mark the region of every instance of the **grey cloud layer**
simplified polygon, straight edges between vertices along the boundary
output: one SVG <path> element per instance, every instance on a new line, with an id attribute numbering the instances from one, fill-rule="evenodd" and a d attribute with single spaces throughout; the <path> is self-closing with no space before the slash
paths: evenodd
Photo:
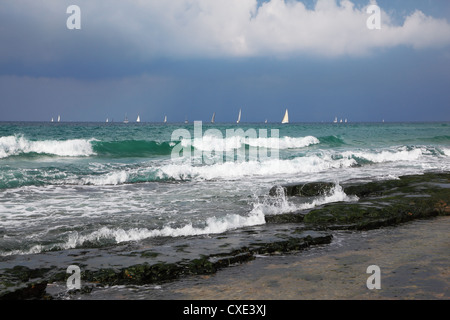
<path id="1" fill-rule="evenodd" d="M 72 3 L 68 1 L 43 0 L 38 2 L 17 0 L 7 2 L 0 7 L 0 40 L 2 44 L 0 59 L 36 62 L 53 61 L 78 54 L 87 54 L 92 57 L 109 55 L 146 60 L 161 56 L 184 57 L 210 57 L 287 56 L 299 54 L 317 54 L 327 56 L 360 55 L 377 48 L 388 48 L 402 45 L 421 48 L 450 45 L 450 24 L 445 20 L 435 19 L 417 11 L 406 17 L 402 25 L 394 25 L 386 12 L 382 11 L 382 30 L 369 30 L 366 26 L 366 21 L 370 15 L 365 12 L 368 4 L 361 6 L 350 1 L 318 0 L 314 8 L 310 10 L 300 1 L 271 0 L 258 5 L 256 0 L 229 0 L 225 1 L 195 0 L 146 1 L 140 0 L 122 1 L 102 0 L 92 1 L 82 0 L 76 1 L 81 8 L 82 30 L 72 31 L 66 29 L 65 24 L 67 18 L 66 9 Z"/>

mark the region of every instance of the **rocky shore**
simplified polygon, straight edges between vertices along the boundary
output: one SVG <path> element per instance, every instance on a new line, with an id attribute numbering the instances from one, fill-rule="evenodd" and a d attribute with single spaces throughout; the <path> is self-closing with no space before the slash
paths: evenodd
<path id="1" fill-rule="evenodd" d="M 34 255 L 1 257 L 0 284 L 0 299 L 8 300 L 29 299 L 58 299 L 68 294 L 88 294 L 97 287 L 120 285 L 142 285 L 163 283 L 194 275 L 210 275 L 229 266 L 251 261 L 258 255 L 270 255 L 283 253 L 298 252 L 313 246 L 328 244 L 332 241 L 334 232 L 338 230 L 371 230 L 389 226 L 393 226 L 413 220 L 450 215 L 450 173 L 428 173 L 423 175 L 405 176 L 395 180 L 368 182 L 349 182 L 340 186 L 347 195 L 357 197 L 358 201 L 331 203 L 311 209 L 270 216 L 266 216 L 266 225 L 253 227 L 237 232 L 191 238 L 187 241 L 182 237 L 178 239 L 150 239 L 139 244 L 129 243 L 118 247 L 92 248 L 87 247 L 62 251 L 48 252 Z M 318 182 L 316 183 L 300 183 L 274 187 L 269 193 L 274 196 L 281 188 L 287 197 L 311 199 L 325 195 L 335 186 L 331 182 Z M 79 265 L 81 270 L 82 288 L 73 292 L 64 291 L 59 294 L 49 294 L 47 288 L 49 284 L 60 283 L 64 284 L 70 275 L 66 270 L 68 265 Z"/>

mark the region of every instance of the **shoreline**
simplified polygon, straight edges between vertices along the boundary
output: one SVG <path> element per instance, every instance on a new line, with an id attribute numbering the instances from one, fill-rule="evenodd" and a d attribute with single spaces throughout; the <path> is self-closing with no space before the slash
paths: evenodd
<path id="1" fill-rule="evenodd" d="M 118 246 L 83 248 L 46 252 L 33 255 L 1 257 L 3 268 L 0 272 L 0 299 L 134 299 L 315 299 L 403 299 L 407 298 L 446 299 L 450 298 L 448 277 L 449 253 L 450 207 L 448 203 L 450 191 L 450 173 L 429 173 L 422 175 L 403 176 L 399 179 L 364 183 L 354 181 L 343 186 L 345 194 L 358 196 L 358 201 L 329 203 L 309 210 L 265 216 L 266 224 L 207 236 L 170 238 L 152 238 L 139 242 L 131 242 Z M 283 185 L 285 195 L 293 200 L 321 196 L 333 188 L 332 184 L 324 182 Z M 382 288 L 391 290 L 368 290 L 366 284 L 368 278 L 367 269 L 372 264 L 381 268 Z M 83 283 L 81 289 L 67 290 L 66 283 L 69 276 L 66 270 L 68 265 L 77 265 L 82 269 L 80 277 Z M 420 277 L 419 285 L 408 280 L 413 276 Z M 417 293 L 417 288 L 424 287 L 423 293 Z"/>
<path id="2" fill-rule="evenodd" d="M 435 218 L 411 221 L 397 226 L 373 230 L 340 234 L 331 244 L 312 248 L 298 253 L 276 256 L 262 256 L 252 261 L 221 270 L 211 276 L 197 276 L 164 285 L 158 290 L 154 290 L 148 299 L 221 300 L 361 300 L 408 300 L 412 299 L 441 300 L 450 299 L 450 238 L 448 232 L 450 228 L 450 216 L 441 216 Z M 381 272 L 381 289 L 368 290 L 366 283 L 370 274 L 366 273 L 368 265 L 379 265 Z"/>

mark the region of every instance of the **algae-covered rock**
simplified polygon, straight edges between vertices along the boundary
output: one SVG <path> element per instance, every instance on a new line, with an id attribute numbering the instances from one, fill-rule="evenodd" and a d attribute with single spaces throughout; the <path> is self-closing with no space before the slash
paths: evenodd
<path id="1" fill-rule="evenodd" d="M 324 182 L 316 182 L 312 183 L 300 183 L 290 184 L 279 186 L 275 186 L 268 192 L 272 196 L 276 196 L 280 189 L 283 190 L 286 196 L 292 196 L 311 197 L 320 196 L 328 193 L 335 185 L 334 183 Z"/>
<path id="2" fill-rule="evenodd" d="M 450 174 L 428 174 L 422 175 L 401 177 L 397 180 L 382 181 L 363 184 L 346 186 L 344 189 L 347 194 L 353 194 L 364 199 L 356 203 L 334 203 L 312 210 L 305 215 L 304 222 L 308 224 L 320 225 L 335 229 L 339 228 L 346 229 L 369 229 L 396 224 L 416 219 L 433 217 L 439 215 L 446 215 L 450 213 L 449 207 L 450 197 Z"/>
<path id="3" fill-rule="evenodd" d="M 450 173 L 427 173 L 422 175 L 402 176 L 397 179 L 377 181 L 363 183 L 354 181 L 341 184 L 343 191 L 349 196 L 357 196 L 359 201 L 350 203 L 344 202 L 329 203 L 310 210 L 305 210 L 297 212 L 287 212 L 265 217 L 267 223 L 302 223 L 315 228 L 342 229 L 368 229 L 397 224 L 414 219 L 432 217 L 438 215 L 450 214 Z M 291 197 L 296 196 L 312 198 L 328 194 L 335 184 L 327 182 L 318 182 L 314 183 L 299 183 L 273 187 L 270 191 L 271 196 L 282 194 Z"/>
<path id="4" fill-rule="evenodd" d="M 8 292 L 4 292 L 0 296 L 0 300 L 32 300 L 43 299 L 47 297 L 50 299 L 50 297 L 46 296 L 46 292 L 47 282 L 43 280 L 43 282 L 34 283 L 29 285 L 15 288 Z"/>
<path id="5" fill-rule="evenodd" d="M 33 269 L 23 266 L 16 266 L 12 268 L 3 269 L 0 275 L 0 300 L 19 300 L 42 299 L 46 298 L 46 289 L 48 281 L 48 275 L 51 268 L 43 268 Z"/>
<path id="6" fill-rule="evenodd" d="M 359 201 L 330 203 L 306 210 L 291 212 L 265 217 L 267 224 L 236 233 L 228 232 L 220 235 L 196 239 L 195 245 L 188 245 L 183 241 L 172 241 L 173 246 L 147 247 L 140 251 L 132 247 L 131 254 L 121 252 L 115 257 L 110 251 L 114 267 L 104 262 L 91 265 L 87 255 L 82 258 L 83 263 L 81 275 L 83 286 L 79 293 L 86 294 L 95 286 L 127 284 L 139 285 L 169 281 L 188 275 L 211 274 L 222 268 L 252 260 L 258 255 L 286 253 L 302 250 L 310 246 L 330 243 L 332 239 L 331 229 L 351 229 L 364 230 L 394 225 L 412 220 L 450 214 L 450 173 L 428 173 L 423 175 L 405 176 L 395 180 L 377 181 L 366 183 L 349 182 L 340 184 L 346 194 L 358 196 Z M 47 284 L 66 281 L 69 275 L 66 271 L 66 264 L 62 263 L 57 267 L 52 264 L 59 260 L 50 259 L 45 268 L 38 264 L 31 269 L 26 261 L 21 265 L 0 270 L 0 299 L 45 299 L 50 298 L 46 292 Z M 310 201 L 314 197 L 319 197 L 329 193 L 335 184 L 327 182 L 295 184 L 272 188 L 271 194 L 295 197 L 306 197 L 303 199 L 295 198 L 295 201 Z M 94 249 L 91 259 L 95 260 L 99 255 Z M 70 262 L 74 258 L 67 253 Z M 201 249 L 196 248 L 200 243 Z"/>
<path id="7" fill-rule="evenodd" d="M 299 223 L 303 222 L 304 218 L 304 214 L 303 214 L 299 212 L 290 212 L 292 213 L 287 213 L 272 215 L 266 215 L 265 217 L 266 223 Z"/>

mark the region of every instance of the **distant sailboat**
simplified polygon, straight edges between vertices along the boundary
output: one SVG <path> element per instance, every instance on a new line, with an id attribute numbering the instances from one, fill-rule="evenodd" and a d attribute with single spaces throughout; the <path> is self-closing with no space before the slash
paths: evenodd
<path id="1" fill-rule="evenodd" d="M 106 117 L 106 123 L 110 122 L 109 121 L 108 117 L 107 119 Z"/>
<path id="2" fill-rule="evenodd" d="M 266 118 L 265 123 L 267 123 L 267 119 Z"/>
<path id="3" fill-rule="evenodd" d="M 214 111 L 211 121 L 211 123 L 215 123 L 215 113 Z"/>
<path id="4" fill-rule="evenodd" d="M 343 121 L 341 117 L 340 122 L 341 124 Z"/>
<path id="5" fill-rule="evenodd" d="M 282 124 L 288 124 L 289 122 L 288 109 L 286 109 L 285 114 L 282 120 Z"/>
<path id="6" fill-rule="evenodd" d="M 164 120 L 164 121 L 162 122 L 167 123 L 167 115 L 166 117 L 165 115 Z"/>
<path id="7" fill-rule="evenodd" d="M 345 123 L 347 123 L 347 117 L 345 120 Z"/>
<path id="8" fill-rule="evenodd" d="M 187 124 L 188 124 L 188 120 L 186 116 L 185 119 L 184 123 Z"/>
<path id="9" fill-rule="evenodd" d="M 61 118 L 59 114 L 58 116 L 58 120 L 56 121 L 60 122 Z"/>
<path id="10" fill-rule="evenodd" d="M 53 116 L 51 119 L 51 122 L 54 122 Z"/>
<path id="11" fill-rule="evenodd" d="M 129 121 L 127 117 L 127 115 L 125 115 L 125 119 L 124 119 L 123 123 L 129 123 Z"/>
<path id="12" fill-rule="evenodd" d="M 241 110 L 240 108 L 238 118 L 236 122 L 237 123 L 239 124 L 241 120 Z"/>
<path id="13" fill-rule="evenodd" d="M 333 122 L 335 123 L 339 122 L 338 121 L 336 116 Z"/>
<path id="14" fill-rule="evenodd" d="M 138 122 L 142 121 L 140 120 L 140 116 L 138 115 L 136 122 L 140 123 Z"/>

